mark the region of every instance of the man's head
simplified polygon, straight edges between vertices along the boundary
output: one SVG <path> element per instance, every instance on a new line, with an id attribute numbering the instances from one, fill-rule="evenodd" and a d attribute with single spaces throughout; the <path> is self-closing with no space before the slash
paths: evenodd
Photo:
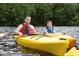
<path id="1" fill-rule="evenodd" d="M 26 16 L 25 20 L 25 24 L 26 23 L 30 24 L 31 20 L 31 16 Z"/>
<path id="2" fill-rule="evenodd" d="M 52 27 L 52 21 L 48 21 L 47 24 L 48 27 Z"/>

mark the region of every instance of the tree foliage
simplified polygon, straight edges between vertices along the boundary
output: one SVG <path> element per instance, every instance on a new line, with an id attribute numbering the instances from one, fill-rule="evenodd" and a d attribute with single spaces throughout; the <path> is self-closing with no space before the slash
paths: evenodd
<path id="1" fill-rule="evenodd" d="M 52 20 L 54 23 L 54 25 L 61 26 L 78 26 L 79 24 L 79 4 L 75 3 L 66 4 L 68 3 L 64 4 L 60 4 L 56 3 L 52 4 L 40 4 L 42 3 L 38 4 L 34 4 L 30 3 L 31 4 L 27 4 L 23 3 L 23 4 L 18 3 L 20 4 L 12 3 L 14 4 L 10 4 L 4 3 L 6 4 L 0 4 L 0 26 L 17 26 L 22 23 L 24 22 L 24 18 L 28 15 L 30 15 L 32 18 L 32 22 L 31 23 L 36 26 L 41 26 L 45 25 L 48 20 Z"/>

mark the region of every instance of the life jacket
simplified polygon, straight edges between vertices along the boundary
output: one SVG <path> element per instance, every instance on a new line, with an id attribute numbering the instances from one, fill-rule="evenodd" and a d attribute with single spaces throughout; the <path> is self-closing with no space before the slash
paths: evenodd
<path id="1" fill-rule="evenodd" d="M 51 30 L 47 25 L 46 28 L 46 29 L 48 33 L 54 33 L 54 28 L 53 26 Z"/>
<path id="2" fill-rule="evenodd" d="M 23 35 L 28 35 L 33 34 L 33 28 L 32 30 L 31 25 L 29 26 L 26 24 L 24 23 L 22 24 L 23 26 L 20 31 Z"/>

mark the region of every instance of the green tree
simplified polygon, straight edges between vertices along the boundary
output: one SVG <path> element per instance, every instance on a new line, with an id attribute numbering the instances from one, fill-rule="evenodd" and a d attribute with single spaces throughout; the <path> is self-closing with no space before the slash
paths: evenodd
<path id="1" fill-rule="evenodd" d="M 26 16 L 29 15 L 32 17 L 32 22 L 31 23 L 36 26 L 41 26 L 45 25 L 48 20 L 52 20 L 54 23 L 54 25 L 61 26 L 79 26 L 79 4 L 75 3 L 65 3 L 61 4 L 63 3 L 57 4 L 59 3 L 55 3 L 51 4 L 53 3 L 48 4 L 44 3 L 46 4 L 39 3 L 41 4 L 34 4 L 30 3 L 28 4 L 22 3 L 24 4 L 20 3 L 19 4 L 15 3 L 4 3 L 6 4 L 1 3 L 0 6 L 0 26 L 17 26 L 22 23 L 23 23 Z"/>

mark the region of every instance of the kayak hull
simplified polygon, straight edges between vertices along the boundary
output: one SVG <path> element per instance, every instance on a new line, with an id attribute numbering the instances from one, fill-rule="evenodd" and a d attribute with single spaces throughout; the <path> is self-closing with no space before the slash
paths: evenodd
<path id="1" fill-rule="evenodd" d="M 79 56 L 79 50 L 75 49 L 77 48 L 75 47 L 71 48 L 65 55 L 66 56 Z"/>
<path id="2" fill-rule="evenodd" d="M 50 34 L 46 34 L 49 36 L 55 38 L 53 37 L 60 38 L 64 38 L 69 41 L 68 49 L 69 49 L 75 46 L 76 42 L 76 39 L 73 37 L 66 35 L 58 34 L 48 33 Z"/>
<path id="3" fill-rule="evenodd" d="M 24 37 L 18 37 L 16 40 L 17 43 L 22 46 L 27 47 L 34 49 L 35 49 L 49 53 L 60 56 L 63 56 L 65 53 L 67 49 L 69 43 L 67 43 L 69 42 L 65 40 L 61 40 L 54 38 L 46 37 L 42 37 L 37 39 L 35 38 L 40 37 L 38 35 L 34 37 L 32 37 L 32 39 L 28 38 L 32 36 Z M 50 40 L 49 41 L 49 39 L 50 39 Z"/>

